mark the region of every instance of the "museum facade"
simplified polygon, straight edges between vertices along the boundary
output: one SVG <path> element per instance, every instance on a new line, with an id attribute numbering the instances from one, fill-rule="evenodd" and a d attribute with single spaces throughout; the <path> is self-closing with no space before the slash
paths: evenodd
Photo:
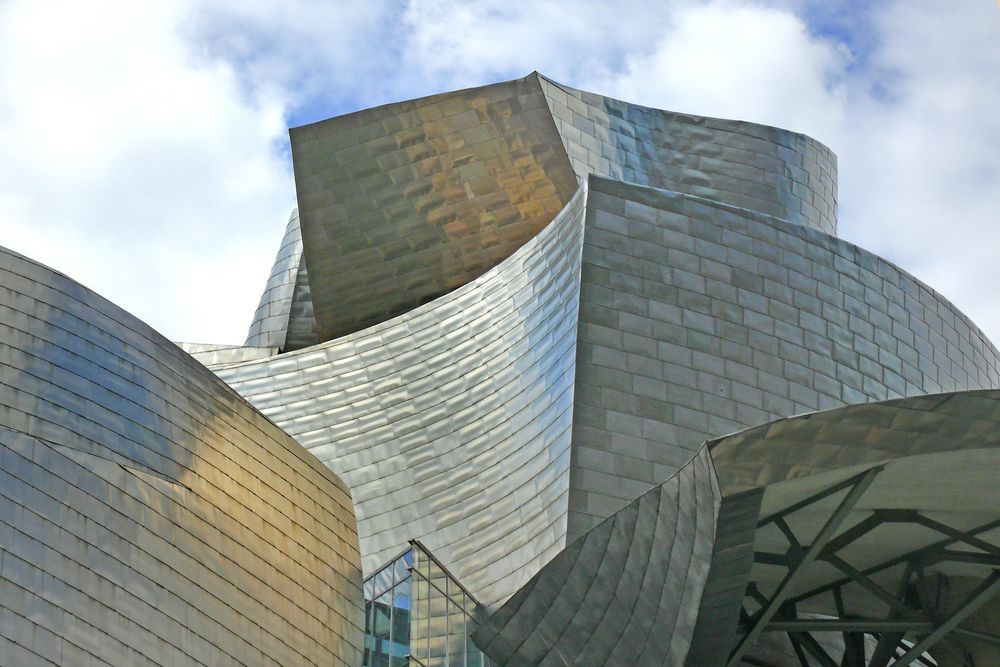
<path id="1" fill-rule="evenodd" d="M 661 111 L 569 88 L 534 73 L 525 78 L 361 111 L 290 130 L 297 201 L 244 346 L 172 344 L 143 323 L 60 274 L 7 250 L 0 254 L 0 457 L 0 664 L 5 665 L 619 665 L 938 665 L 974 667 L 1000 663 L 1000 495 L 994 481 L 1000 450 L 1000 353 L 979 329 L 943 297 L 899 267 L 837 237 L 836 157 L 815 139 L 777 128 Z"/>

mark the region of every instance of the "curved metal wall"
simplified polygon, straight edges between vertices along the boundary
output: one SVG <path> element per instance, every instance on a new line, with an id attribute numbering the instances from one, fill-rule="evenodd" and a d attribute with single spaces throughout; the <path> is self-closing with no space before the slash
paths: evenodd
<path id="1" fill-rule="evenodd" d="M 585 191 L 583 187 L 550 225 L 501 264 L 460 289 L 408 313 L 361 332 L 303 350 L 218 370 L 219 375 L 342 477 L 353 491 L 365 571 L 370 573 L 415 538 L 425 543 L 485 605 L 505 599 L 566 544 L 565 539 L 581 244 Z"/>
<path id="2" fill-rule="evenodd" d="M 314 324 L 306 269 L 304 259 L 298 209 L 292 209 L 279 250 L 252 322 L 244 345 L 250 347 L 273 347 L 281 350 L 294 349 L 315 343 Z"/>
<path id="3" fill-rule="evenodd" d="M 537 75 L 571 162 L 581 181 L 591 175 L 704 197 L 781 218 L 836 235 L 837 201 L 837 166 L 835 154 L 823 144 L 805 135 L 759 124 L 690 115 L 650 108 L 567 87 Z"/>
<path id="4" fill-rule="evenodd" d="M 654 487 L 581 537 L 557 556 L 471 635 L 476 643 L 494 662 L 529 667 L 537 665 L 681 665 L 685 663 L 709 572 L 721 498 L 708 450 L 704 449 L 667 481 Z"/>
<path id="5" fill-rule="evenodd" d="M 195 360 L 141 322 L 62 275 L 9 251 L 0 250 L 0 609 L 0 651 L 11 664 L 267 664 L 354 665 L 359 662 L 363 628 L 360 559 L 348 487 Z"/>
<path id="6" fill-rule="evenodd" d="M 570 501 L 569 536 L 570 541 L 678 469 L 706 439 L 794 414 L 909 395 L 1000 386 L 1000 354 L 984 335 L 946 299 L 894 265 L 858 247 L 818 231 L 712 201 L 591 177 L 583 256 Z"/>
<path id="7" fill-rule="evenodd" d="M 354 332 L 415 307 L 471 281 L 506 258 L 550 222 L 576 190 L 577 183 L 536 78 L 528 78 L 388 105 L 322 121 L 290 130 L 296 185 L 313 300 L 321 341 Z"/>

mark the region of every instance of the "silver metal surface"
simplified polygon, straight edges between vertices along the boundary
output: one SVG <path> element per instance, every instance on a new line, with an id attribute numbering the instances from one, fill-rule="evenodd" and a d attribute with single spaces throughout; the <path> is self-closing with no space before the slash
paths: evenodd
<path id="1" fill-rule="evenodd" d="M 346 485 L 196 361 L 140 321 L 62 275 L 9 251 L 0 252 L 0 665 L 357 665 L 363 630 L 360 560 L 350 493 Z"/>
<path id="2" fill-rule="evenodd" d="M 549 226 L 494 269 L 446 296 L 362 332 L 302 350 L 217 370 L 220 376 L 343 478 L 352 489 L 366 574 L 372 572 L 414 538 L 422 540 L 486 606 L 509 596 L 565 545 L 580 258 L 585 196 L 583 187 Z"/>
<path id="3" fill-rule="evenodd" d="M 1000 502 L 994 474 L 1000 463 L 1000 391 L 988 390 L 914 397 L 825 411 L 766 424 L 708 443 L 724 495 L 748 488 L 764 489 L 754 544 L 754 564 L 746 592 L 741 630 L 748 655 L 776 664 L 795 664 L 791 658 L 779 659 L 780 646 L 753 640 L 757 632 L 788 633 L 792 644 L 837 664 L 853 645 L 855 665 L 906 664 L 927 650 L 938 664 L 959 665 L 993 664 L 999 654 L 994 640 L 1000 602 L 991 599 L 1000 588 Z M 835 516 L 862 473 L 882 468 L 846 514 Z M 833 635 L 840 642 L 816 642 L 810 633 L 824 636 L 819 622 L 830 624 L 844 620 L 854 623 Z M 842 522 L 831 536 L 820 530 L 835 517 Z M 784 597 L 774 628 L 768 617 Z"/>
<path id="4" fill-rule="evenodd" d="M 721 498 L 707 448 L 703 449 L 671 478 L 646 493 L 590 531 L 559 554 L 471 635 L 478 646 L 497 663 L 531 667 L 537 665 L 684 665 L 708 576 Z"/>
<path id="5" fill-rule="evenodd" d="M 616 180 L 694 195 L 777 217 L 835 235 L 837 210 L 837 162 L 831 150 L 811 137 L 778 128 L 758 124 L 677 113 L 645 107 L 564 86 L 536 73 L 575 171 L 582 181 L 592 174 Z"/>
<path id="6" fill-rule="evenodd" d="M 851 408 L 850 429 L 811 433 L 842 406 L 933 392 L 1000 388 L 1000 352 L 949 301 L 890 263 L 836 237 L 836 159 L 814 139 L 775 128 L 655 110 L 567 88 L 535 74 L 520 80 L 381 107 L 292 130 L 293 156 L 302 217 L 301 246 L 290 225 L 246 350 L 201 348 L 198 357 L 345 480 L 353 491 L 364 569 L 370 574 L 413 539 L 421 539 L 494 614 L 478 636 L 492 655 L 511 664 L 666 664 L 719 665 L 737 643 L 736 619 L 744 582 L 764 583 L 752 548 L 756 513 L 799 476 L 846 478 L 886 454 L 922 453 L 893 435 L 920 433 L 920 428 L 890 423 L 850 444 L 866 426 L 866 406 Z M 702 461 L 704 440 L 814 410 L 815 418 L 769 424 L 765 433 L 804 432 L 795 452 L 754 447 L 725 462 L 727 479 L 746 473 L 750 480 L 721 497 L 711 482 L 683 482 Z M 653 498 L 675 498 L 676 528 L 643 530 Z M 828 546 L 792 545 L 818 559 L 794 586 L 822 582 L 822 567 L 849 567 L 821 558 Z M 785 636 L 792 651 L 822 660 L 829 645 L 797 631 Z M 652 539 L 680 545 L 684 563 L 653 567 Z M 706 493 L 713 499 L 709 523 L 695 506 Z M 713 456 L 750 437 L 746 431 L 715 447 Z M 599 571 L 582 568 L 595 557 L 612 564 Z M 962 393 L 962 422 L 977 413 Z M 545 591 L 539 582 L 577 582 Z M 829 605 L 802 613 L 830 614 Z"/>
<path id="7" fill-rule="evenodd" d="M 303 255 L 298 209 L 294 209 L 290 215 L 280 247 L 245 342 L 246 347 L 272 347 L 282 351 L 301 348 L 318 342 L 308 280 L 308 274 Z"/>
<path id="8" fill-rule="evenodd" d="M 707 439 L 789 415 L 903 396 L 1000 386 L 1000 354 L 981 332 L 946 299 L 898 267 L 854 245 L 815 230 L 718 202 L 592 177 L 588 195 L 582 266 L 569 519 L 570 541 L 675 471 Z"/>
<path id="9" fill-rule="evenodd" d="M 536 77 L 378 107 L 290 130 L 296 186 L 313 302 L 322 340 L 351 333 L 408 310 L 468 283 L 509 256 L 551 221 L 576 190 L 577 183 Z"/>

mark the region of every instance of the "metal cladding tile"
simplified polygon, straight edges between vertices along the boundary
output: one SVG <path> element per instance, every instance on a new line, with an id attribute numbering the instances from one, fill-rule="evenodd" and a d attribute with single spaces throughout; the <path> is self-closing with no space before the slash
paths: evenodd
<path id="1" fill-rule="evenodd" d="M 293 160 L 312 299 L 322 341 L 353 332 L 413 308 L 473 280 L 509 256 L 542 229 L 572 196 L 577 183 L 536 78 L 529 78 L 380 107 L 291 130 Z"/>
<path id="2" fill-rule="evenodd" d="M 652 483 L 648 467 L 634 464 L 653 460 L 676 470 L 704 440 L 783 416 L 899 396 L 940 391 L 942 387 L 972 389 L 1000 387 L 1000 354 L 952 304 L 895 266 L 857 247 L 813 229 L 722 203 L 591 176 L 581 272 L 579 341 L 574 398 L 574 451 L 570 475 L 570 498 L 569 541 L 619 509 Z M 631 231 L 641 225 L 660 230 L 659 237 L 647 229 L 641 242 Z M 648 256 L 659 258 L 649 268 L 637 255 L 641 244 Z M 712 262 L 726 265 L 709 280 L 703 275 Z M 897 286 L 901 281 L 911 285 L 911 297 Z M 970 341 L 964 351 L 955 341 Z"/>
<path id="3" fill-rule="evenodd" d="M 595 175 L 701 196 L 767 213 L 832 234 L 836 233 L 836 189 L 833 180 L 823 181 L 823 175 L 836 174 L 836 156 L 827 148 L 805 136 L 780 129 L 736 121 L 700 117 L 652 109 L 576 90 L 537 75 L 564 143 L 580 179 Z"/>
<path id="4" fill-rule="evenodd" d="M 802 477 L 862 463 L 884 461 L 940 452 L 972 450 L 995 446 L 1000 440 L 1000 390 L 979 390 L 904 398 L 863 405 L 856 405 L 780 420 L 712 441 L 709 445 L 718 468 L 722 487 L 727 494 L 749 488 L 768 485 L 791 477 Z"/>
<path id="5" fill-rule="evenodd" d="M 472 634 L 473 641 L 498 664 L 539 665 L 546 664 L 577 665 L 629 664 L 642 665 L 683 664 L 708 571 L 695 561 L 711 548 L 719 499 L 707 448 L 703 450 L 676 474 L 588 532 L 546 565 L 533 579 Z M 667 568 L 652 561 L 664 553 L 669 561 Z"/>
<path id="6" fill-rule="evenodd" d="M 494 268 L 459 289 L 414 310 L 347 337 L 269 359 L 219 369 L 220 376 L 306 446 L 350 485 L 355 501 L 365 570 L 372 572 L 411 539 L 421 539 L 485 605 L 494 605 L 510 596 L 565 543 L 565 531 L 581 241 L 586 190 L 583 186 L 549 226 Z M 356 354 L 327 353 L 351 348 Z"/>
<path id="7" fill-rule="evenodd" d="M 689 667 L 711 667 L 724 663 L 733 646 L 723 638 L 734 638 L 740 610 L 753 563 L 753 544 L 763 490 L 756 489 L 745 493 L 727 496 L 722 499 L 717 520 L 717 529 L 711 557 L 710 572 L 703 596 L 685 665 Z"/>
<path id="8" fill-rule="evenodd" d="M 250 347 L 268 347 L 285 349 L 289 332 L 294 328 L 297 335 L 301 336 L 309 331 L 309 324 L 303 321 L 312 310 L 311 302 L 308 298 L 308 288 L 307 275 L 304 263 L 298 209 L 294 209 L 290 215 L 280 247 L 244 345 Z"/>
<path id="9" fill-rule="evenodd" d="M 61 275 L 4 249 L 0 253 L 0 309 L 6 325 L 0 330 L 0 382 L 6 387 L 0 410 L 0 535 L 4 555 L 0 569 L 0 634 L 35 652 L 25 665 L 49 656 L 57 664 L 174 664 L 355 664 L 360 658 L 362 623 L 360 558 L 348 487 L 195 360 L 130 315 Z"/>

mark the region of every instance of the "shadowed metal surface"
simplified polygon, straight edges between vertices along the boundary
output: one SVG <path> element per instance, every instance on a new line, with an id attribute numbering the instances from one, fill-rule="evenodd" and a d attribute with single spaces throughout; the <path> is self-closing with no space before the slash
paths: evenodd
<path id="1" fill-rule="evenodd" d="M 691 644 L 684 666 L 689 667 L 714 667 L 724 664 L 735 644 L 735 633 L 746 588 L 754 562 L 754 539 L 763 490 L 759 488 L 722 497 L 717 519 L 709 572 L 698 610 L 697 621 L 691 635 Z"/>
<path id="2" fill-rule="evenodd" d="M 809 137 L 762 126 L 662 112 L 566 88 L 533 74 L 526 79 L 368 110 L 292 131 L 309 280 L 297 279 L 312 293 L 322 338 L 355 332 L 296 352 L 240 363 L 237 351 L 205 351 L 201 358 L 352 485 L 365 567 L 369 573 L 414 537 L 423 540 L 476 596 L 493 609 L 521 588 L 489 622 L 496 630 L 494 654 L 518 663 L 656 660 L 681 664 L 690 644 L 692 664 L 714 664 L 731 644 L 711 644 L 714 634 L 732 634 L 741 585 L 751 573 L 752 525 L 761 494 L 724 504 L 691 585 L 701 586 L 669 646 L 639 647 L 626 636 L 649 631 L 641 612 L 589 616 L 612 596 L 596 605 L 549 607 L 544 595 L 522 585 L 537 572 L 564 572 L 594 538 L 609 532 L 602 549 L 621 557 L 614 535 L 637 531 L 643 503 L 667 479 L 684 479 L 704 440 L 792 414 L 934 391 L 1000 386 L 1000 355 L 978 329 L 941 296 L 895 266 L 834 236 L 836 213 L 835 157 Z M 634 583 L 654 569 L 630 564 L 621 580 L 631 596 Z M 581 189 L 547 228 L 539 230 L 562 204 L 577 177 Z M 568 619 L 577 613 L 591 636 L 575 635 Z M 511 234 L 498 244 L 493 234 L 507 220 Z"/>
<path id="3" fill-rule="evenodd" d="M 21 665 L 226 664 L 357 665 L 362 641 L 361 572 L 354 518 L 347 486 L 197 362 L 143 323 L 62 275 L 9 251 L 0 250 L 0 577 L 0 663 Z"/>
<path id="4" fill-rule="evenodd" d="M 505 261 L 466 286 L 409 313 L 353 335 L 299 351 L 218 370 L 219 375 L 348 482 L 353 492 L 366 573 L 373 571 L 414 538 L 422 540 L 485 605 L 505 599 L 565 545 L 566 512 L 581 243 L 585 191 L 583 187 L 552 224 Z"/>
<path id="5" fill-rule="evenodd" d="M 560 211 L 576 189 L 576 180 L 535 76 L 514 81 L 383 106 L 290 130 L 296 186 L 312 295 L 321 341 L 350 333 L 410 309 L 473 280 L 504 259 L 540 231 Z"/>
<path id="6" fill-rule="evenodd" d="M 539 665 L 682 665 L 687 655 L 711 561 L 720 497 L 707 448 L 703 450 L 668 480 L 650 490 L 566 548 L 471 635 L 474 641 L 495 662 L 528 667 Z"/>
<path id="7" fill-rule="evenodd" d="M 680 467 L 706 439 L 793 414 L 944 390 L 1000 387 L 1000 356 L 984 334 L 942 296 L 894 265 L 858 247 L 818 231 L 718 202 L 591 177 L 582 264 L 568 540 L 575 538 Z"/>
<path id="8" fill-rule="evenodd" d="M 305 347 L 318 342 L 303 251 L 298 209 L 294 209 L 290 215 L 280 247 L 244 345 L 248 347 L 271 347 L 283 351 Z"/>
<path id="9" fill-rule="evenodd" d="M 996 627 L 1000 602 L 989 602 L 1000 576 L 1000 510 L 994 474 L 1000 463 L 1000 391 L 989 390 L 914 397 L 838 409 L 776 421 L 709 443 L 724 494 L 752 486 L 765 490 L 755 540 L 755 560 L 747 595 L 742 632 L 789 632 L 793 641 L 817 650 L 808 640 L 812 631 L 821 636 L 824 625 L 846 618 L 857 628 L 859 664 L 886 665 L 876 658 L 884 639 L 889 648 L 906 639 L 902 647 L 884 654 L 885 661 L 919 643 L 942 665 L 989 665 L 998 658 Z M 865 470 L 875 477 L 828 539 L 818 537 L 819 530 Z M 746 654 L 782 663 L 778 643 L 749 641 Z M 771 621 L 758 621 L 765 602 L 784 587 L 786 603 Z M 795 553 L 819 542 L 815 563 L 799 566 Z M 951 626 L 946 621 L 962 607 L 964 598 L 976 604 Z M 827 642 L 823 648 L 839 663 L 845 647 Z M 865 631 L 883 639 L 869 642 L 866 655 L 860 638 Z M 977 586 L 987 595 L 968 598 Z M 877 627 L 902 627 L 898 634 Z"/>
<path id="10" fill-rule="evenodd" d="M 537 75 L 575 171 L 582 180 L 589 174 L 699 196 L 767 214 L 836 235 L 837 199 L 837 157 L 825 146 L 811 137 L 774 127 L 745 122 L 690 115 L 654 109 L 570 88 Z"/>

